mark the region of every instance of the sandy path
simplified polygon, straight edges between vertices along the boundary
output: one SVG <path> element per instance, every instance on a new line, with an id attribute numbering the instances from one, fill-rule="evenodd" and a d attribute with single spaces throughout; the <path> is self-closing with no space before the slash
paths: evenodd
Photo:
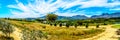
<path id="1" fill-rule="evenodd" d="M 15 30 L 11 35 L 14 39 L 15 40 L 21 40 L 21 35 L 20 30 L 16 27 L 14 27 L 14 31 Z"/>
<path id="2" fill-rule="evenodd" d="M 79 39 L 82 40 L 118 40 L 117 36 L 115 32 L 117 29 L 113 28 L 110 27 L 113 25 L 108 25 L 110 26 L 103 26 L 101 27 L 106 27 L 105 32 L 102 33 L 98 35 L 91 38 L 83 39 Z M 20 36 L 21 38 L 21 33 L 18 33 L 21 31 L 19 29 L 15 27 L 15 31 L 11 34 L 12 38 L 13 36 L 15 40 L 21 40 L 21 39 Z"/>
<path id="3" fill-rule="evenodd" d="M 105 32 L 102 33 L 97 35 L 98 36 L 90 37 L 92 38 L 83 39 L 79 39 L 82 40 L 118 40 L 117 36 L 115 32 L 117 29 L 113 28 L 110 27 L 113 25 L 108 25 L 110 26 L 103 26 L 101 27 L 106 27 Z M 21 35 L 20 31 L 17 27 L 13 27 L 15 28 L 15 31 L 10 35 L 15 38 L 13 39 L 15 40 L 21 40 Z"/>
<path id="4" fill-rule="evenodd" d="M 83 39 L 81 40 L 118 40 L 117 37 L 116 33 L 114 32 L 118 29 L 112 28 L 110 27 L 113 25 L 108 25 L 110 26 L 104 26 L 102 27 L 106 27 L 105 32 L 102 33 L 98 35 L 91 38 Z"/>

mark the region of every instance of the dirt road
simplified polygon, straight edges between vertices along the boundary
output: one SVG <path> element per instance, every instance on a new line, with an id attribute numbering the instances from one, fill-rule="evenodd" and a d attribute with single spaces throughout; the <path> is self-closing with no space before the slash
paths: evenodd
<path id="1" fill-rule="evenodd" d="M 21 35 L 20 31 L 22 30 L 20 30 L 16 27 L 14 27 L 14 31 L 15 30 L 11 35 L 14 39 L 15 40 L 21 40 L 22 33 Z"/>
<path id="2" fill-rule="evenodd" d="M 93 38 L 81 39 L 84 40 L 118 40 L 117 36 L 118 38 L 118 35 L 116 35 L 116 31 L 117 29 L 110 27 L 113 25 L 108 25 L 110 26 L 104 26 L 102 27 L 106 27 L 105 32 L 102 33 L 97 35 L 98 36 L 91 37 Z"/>

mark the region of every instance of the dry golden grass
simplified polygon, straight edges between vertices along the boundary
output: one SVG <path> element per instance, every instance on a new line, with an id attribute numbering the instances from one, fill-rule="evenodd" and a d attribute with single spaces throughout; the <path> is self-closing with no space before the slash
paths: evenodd
<path id="1" fill-rule="evenodd" d="M 23 29 L 27 28 L 31 30 L 35 29 L 33 30 L 39 30 L 43 31 L 46 35 L 50 35 L 48 36 L 48 40 L 76 40 L 82 38 L 86 38 L 91 37 L 100 33 L 104 31 L 102 28 L 97 29 L 96 30 L 94 26 L 93 28 L 91 27 L 87 29 L 84 27 L 75 28 L 71 26 L 70 28 L 66 28 L 65 26 L 61 27 L 58 26 L 54 27 L 56 26 L 52 26 L 45 24 L 44 24 L 37 22 L 29 22 L 17 21 L 9 20 L 11 23 L 12 24 L 16 26 L 22 30 Z"/>

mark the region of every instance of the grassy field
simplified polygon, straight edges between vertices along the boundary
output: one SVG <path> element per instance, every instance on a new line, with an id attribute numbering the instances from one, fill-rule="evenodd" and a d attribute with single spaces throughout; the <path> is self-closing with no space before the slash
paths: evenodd
<path id="1" fill-rule="evenodd" d="M 51 40 L 75 40 L 87 38 L 94 36 L 103 32 L 105 30 L 102 28 L 98 28 L 96 29 L 94 25 L 93 27 L 91 26 L 90 28 L 86 28 L 82 26 L 78 26 L 78 28 L 74 28 L 72 25 L 70 28 L 68 28 L 64 26 L 61 27 L 57 26 L 52 26 L 45 24 L 44 24 L 37 22 L 31 22 L 17 21 L 9 20 L 11 24 L 15 26 L 21 30 L 27 29 L 32 30 L 41 30 L 44 34 L 48 36 L 48 38 L 46 39 Z"/>
<path id="2" fill-rule="evenodd" d="M 120 24 L 115 24 L 115 25 L 111 27 L 116 28 L 120 29 Z"/>

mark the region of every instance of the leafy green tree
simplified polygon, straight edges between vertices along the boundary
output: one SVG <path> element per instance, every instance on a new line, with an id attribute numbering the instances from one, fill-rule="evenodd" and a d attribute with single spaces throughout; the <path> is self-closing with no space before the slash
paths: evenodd
<path id="1" fill-rule="evenodd" d="M 57 15 L 55 14 L 47 14 L 46 17 L 47 20 L 51 22 L 53 22 L 57 19 Z"/>

